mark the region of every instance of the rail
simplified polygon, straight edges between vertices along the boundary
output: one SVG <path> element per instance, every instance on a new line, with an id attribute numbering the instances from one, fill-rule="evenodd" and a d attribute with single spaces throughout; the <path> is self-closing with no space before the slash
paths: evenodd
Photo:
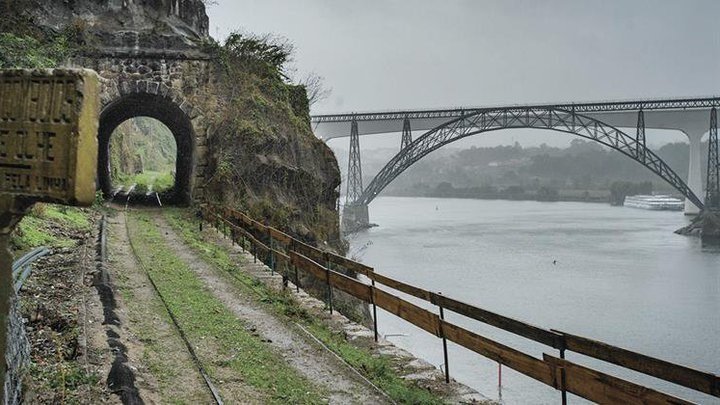
<path id="1" fill-rule="evenodd" d="M 720 376 L 676 364 L 590 339 L 556 330 L 544 328 L 476 307 L 470 304 L 381 275 L 372 268 L 332 253 L 318 249 L 300 241 L 283 232 L 255 220 L 240 211 L 203 205 L 200 212 L 201 219 L 210 223 L 244 247 L 249 247 L 256 259 L 265 262 L 272 271 L 281 273 L 285 284 L 292 278 L 296 286 L 300 288 L 300 270 L 326 285 L 326 300 L 329 310 L 333 311 L 333 289 L 346 293 L 371 305 L 375 314 L 378 307 L 405 320 L 443 340 L 446 363 L 446 381 L 449 381 L 446 341 L 450 341 L 536 380 L 561 392 L 563 404 L 568 392 L 598 403 L 636 403 L 687 404 L 692 402 L 565 360 L 565 352 L 571 351 L 709 395 L 720 398 Z M 542 360 L 444 320 L 444 311 L 450 311 L 558 350 L 559 357 L 543 353 Z M 417 298 L 438 307 L 439 314 L 416 305 L 384 289 L 378 288 L 378 284 Z M 362 274 L 370 280 L 370 284 L 343 274 L 335 269 Z M 377 319 L 375 315 L 375 336 L 377 341 Z"/>
<path id="2" fill-rule="evenodd" d="M 12 272 L 15 292 L 18 293 L 21 289 L 25 280 L 30 276 L 32 269 L 32 263 L 52 252 L 48 247 L 39 247 L 26 254 L 12 264 Z"/>

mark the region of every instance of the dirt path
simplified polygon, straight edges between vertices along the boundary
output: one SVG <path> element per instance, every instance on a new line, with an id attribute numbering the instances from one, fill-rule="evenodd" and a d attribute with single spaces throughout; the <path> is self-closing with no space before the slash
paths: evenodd
<path id="1" fill-rule="evenodd" d="M 217 270 L 193 253 L 165 220 L 160 211 L 154 211 L 153 218 L 164 237 L 169 248 L 194 271 L 212 293 L 240 318 L 247 323 L 292 366 L 307 378 L 325 388 L 330 394 L 329 402 L 332 404 L 367 403 L 379 404 L 387 402 L 386 398 L 370 386 L 339 360 L 307 337 L 293 325 L 289 325 L 281 321 L 254 301 L 255 297 L 251 297 L 229 284 L 219 275 Z"/>
<path id="2" fill-rule="evenodd" d="M 108 245 L 109 260 L 108 269 L 116 290 L 117 314 L 120 322 L 115 331 L 127 349 L 128 365 L 135 375 L 135 382 L 142 399 L 148 404 L 173 402 L 192 403 L 212 403 L 212 399 L 188 352 L 173 326 L 162 303 L 152 287 L 145 273 L 138 264 L 132 252 L 125 226 L 126 216 L 124 212 L 118 211 L 116 216 L 109 219 Z"/>

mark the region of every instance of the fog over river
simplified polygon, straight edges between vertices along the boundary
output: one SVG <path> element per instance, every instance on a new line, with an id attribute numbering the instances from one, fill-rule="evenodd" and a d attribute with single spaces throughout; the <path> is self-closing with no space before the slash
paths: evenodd
<path id="1" fill-rule="evenodd" d="M 507 201 L 379 197 L 370 206 L 371 221 L 380 225 L 351 238 L 351 252 L 381 273 L 473 304 L 479 307 L 541 326 L 580 335 L 720 375 L 720 249 L 702 249 L 698 239 L 676 235 L 672 233 L 689 221 L 681 212 L 657 212 L 600 204 L 557 202 L 551 203 Z M 498 365 L 449 342 L 451 375 L 491 398 L 498 398 Z M 442 341 L 387 313 L 381 312 L 378 317 L 380 332 L 390 340 L 438 366 L 443 363 Z M 560 403 L 560 393 L 504 367 L 502 397 L 504 403 Z M 543 352 L 557 356 L 557 351 L 450 313 L 449 320 L 539 358 Z M 637 374 L 620 371 L 620 375 L 702 403 L 720 403 L 716 398 L 701 395 Z M 569 352 L 568 359 L 606 371 L 617 371 L 614 367 Z M 576 398 L 571 398 L 571 403 L 583 402 Z"/>

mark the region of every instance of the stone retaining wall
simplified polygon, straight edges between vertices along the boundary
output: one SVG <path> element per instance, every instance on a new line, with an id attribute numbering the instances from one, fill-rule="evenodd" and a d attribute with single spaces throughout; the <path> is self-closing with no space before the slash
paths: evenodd
<path id="1" fill-rule="evenodd" d="M 29 363 L 30 357 L 30 349 L 18 303 L 18 297 L 14 296 L 12 299 L 10 316 L 8 322 L 8 344 L 6 354 L 7 366 L 7 370 L 5 382 L 5 394 L 4 403 L 10 405 L 21 404 L 23 399 L 22 392 L 22 377 L 25 370 Z"/>

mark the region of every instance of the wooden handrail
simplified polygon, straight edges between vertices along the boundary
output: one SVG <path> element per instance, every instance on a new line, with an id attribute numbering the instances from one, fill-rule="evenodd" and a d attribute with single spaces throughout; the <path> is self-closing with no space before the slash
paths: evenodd
<path id="1" fill-rule="evenodd" d="M 601 342 L 563 332 L 555 331 L 564 337 L 566 346 L 568 350 L 623 367 L 670 382 L 714 396 L 720 397 L 720 377 L 715 375 L 672 363 Z"/>
<path id="2" fill-rule="evenodd" d="M 262 250 L 268 251 L 332 287 L 345 292 L 367 303 L 372 303 L 436 336 L 445 338 L 557 389 L 563 389 L 597 402 L 620 399 L 625 402 L 688 403 L 681 399 L 545 354 L 539 359 L 508 347 L 441 319 L 436 314 L 409 302 L 389 292 L 338 272 L 327 266 L 333 265 L 366 276 L 375 283 L 407 294 L 464 316 L 562 351 L 568 350 L 623 367 L 716 397 L 720 397 L 720 376 L 679 365 L 590 339 L 555 330 L 543 328 L 476 307 L 470 304 L 396 280 L 378 273 L 370 267 L 309 245 L 283 232 L 254 220 L 242 212 L 226 209 L 221 212 L 239 223 L 226 219 L 211 207 L 204 207 L 205 212 L 243 235 L 253 244 Z M 259 240 L 256 232 L 279 242 L 286 251 L 271 248 Z M 566 372 L 565 386 L 559 382 L 559 369 Z"/>

